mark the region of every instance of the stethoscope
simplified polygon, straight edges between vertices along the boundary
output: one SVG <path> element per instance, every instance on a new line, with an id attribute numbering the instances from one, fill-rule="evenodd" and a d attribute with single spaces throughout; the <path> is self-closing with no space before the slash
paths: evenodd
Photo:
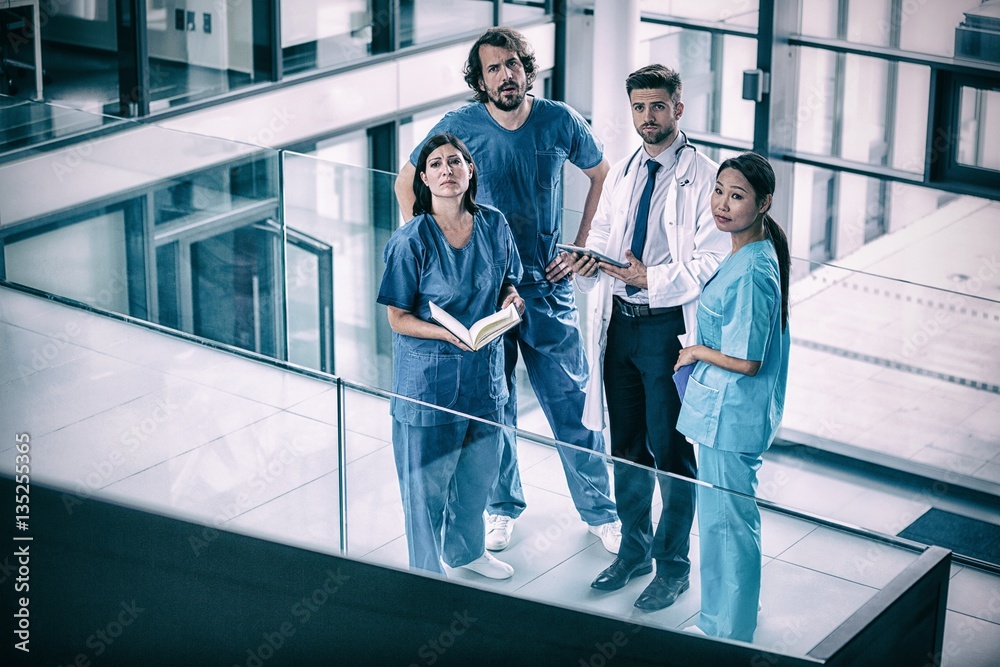
<path id="1" fill-rule="evenodd" d="M 675 150 L 675 156 L 677 159 L 677 169 L 676 173 L 680 174 L 679 165 L 680 155 L 685 149 L 689 149 L 697 153 L 697 148 L 693 145 L 689 143 L 685 133 L 680 130 L 680 135 L 683 143 Z M 629 160 L 623 174 L 623 178 L 627 176 L 632 165 L 639 156 L 640 152 L 643 148 L 641 145 L 633 154 Z M 679 181 L 678 185 L 682 186 L 687 185 L 690 181 L 686 179 L 683 181 Z"/>

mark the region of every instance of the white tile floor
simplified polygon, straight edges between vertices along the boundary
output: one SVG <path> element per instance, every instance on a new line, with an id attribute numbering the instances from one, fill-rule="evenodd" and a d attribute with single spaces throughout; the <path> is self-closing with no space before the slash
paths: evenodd
<path id="1" fill-rule="evenodd" d="M 91 494 L 321 551 L 338 552 L 339 472 L 336 453 L 337 397 L 329 385 L 143 329 L 0 288 L 0 343 L 4 352 L 0 375 L 0 421 L 12 430 L 31 433 L 35 480 L 64 486 L 82 501 Z M 588 582 L 613 559 L 575 515 L 553 450 L 523 440 L 520 449 L 528 509 L 516 525 L 512 545 L 501 556 L 517 569 L 509 582 L 486 582 L 464 572 L 451 572 L 453 579 L 658 627 L 686 627 L 698 611 L 698 531 L 692 536 L 692 587 L 672 608 L 644 615 L 631 606 L 648 576 L 610 595 L 592 592 Z M 756 642 L 768 650 L 803 654 L 872 595 L 914 557 L 910 554 L 767 510 L 763 514 L 763 608 Z M 359 393 L 348 394 L 348 535 L 349 555 L 405 568 L 406 550 L 398 488 L 389 443 L 388 409 L 383 400 Z M 856 513 L 855 523 L 890 532 L 896 524 L 915 518 L 928 506 L 919 498 L 895 498 L 890 490 L 864 488 L 848 481 L 818 475 L 803 464 L 767 463 L 761 481 L 762 495 L 818 513 Z M 988 665 L 1000 652 L 1000 578 L 956 566 L 950 596 L 944 665 Z M 0 444 L 0 471 L 11 473 L 13 437 Z M 528 411 L 521 426 L 546 433 L 537 411 Z M 192 548 L 211 548 L 210 543 L 192 542 Z"/>

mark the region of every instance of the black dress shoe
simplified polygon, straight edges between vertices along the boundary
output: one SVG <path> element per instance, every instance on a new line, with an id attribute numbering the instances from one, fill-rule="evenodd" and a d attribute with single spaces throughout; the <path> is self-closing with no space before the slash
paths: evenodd
<path id="1" fill-rule="evenodd" d="M 657 575 L 650 583 L 633 605 L 642 611 L 654 611 L 663 609 L 673 604 L 678 596 L 690 587 L 689 576 L 685 576 L 681 578 L 675 578 Z"/>
<path id="2" fill-rule="evenodd" d="M 607 568 L 592 582 L 591 587 L 595 589 L 609 591 L 618 590 L 625 586 L 632 577 L 648 574 L 653 570 L 652 562 L 631 564 L 617 557 L 612 564 Z"/>

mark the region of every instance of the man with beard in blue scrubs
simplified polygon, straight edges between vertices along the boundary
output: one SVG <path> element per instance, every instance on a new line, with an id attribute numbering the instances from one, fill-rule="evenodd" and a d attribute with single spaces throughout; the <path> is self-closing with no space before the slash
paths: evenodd
<path id="1" fill-rule="evenodd" d="M 609 165 L 584 118 L 565 104 L 527 95 L 536 75 L 536 64 L 531 48 L 520 33 L 504 26 L 489 29 L 474 43 L 465 66 L 465 79 L 478 100 L 445 115 L 428 136 L 449 131 L 465 141 L 479 170 L 479 200 L 500 210 L 510 225 L 524 271 L 517 289 L 527 306 L 520 325 L 505 335 L 505 367 L 510 397 L 503 412 L 503 423 L 515 427 L 517 409 L 514 370 L 520 350 L 530 381 L 556 439 L 590 451 L 558 448 L 571 495 L 581 517 L 610 553 L 617 553 L 621 538 L 620 523 L 610 493 L 609 475 L 603 458 L 606 450 L 602 434 L 585 428 L 582 423 L 588 368 L 583 348 L 569 265 L 560 259 L 556 244 L 562 241 L 562 167 L 567 160 L 579 167 L 591 181 L 575 243 L 584 246 Z M 487 511 L 487 549 L 498 552 L 509 545 L 513 523 L 526 507 L 518 467 L 513 429 L 505 431 L 499 475 Z M 399 173 L 395 190 L 404 217 L 410 217 L 413 205 L 412 182 L 421 141 Z"/>

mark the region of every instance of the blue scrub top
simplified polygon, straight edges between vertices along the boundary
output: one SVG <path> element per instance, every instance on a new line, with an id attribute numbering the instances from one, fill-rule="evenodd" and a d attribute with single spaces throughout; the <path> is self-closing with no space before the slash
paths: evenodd
<path id="1" fill-rule="evenodd" d="M 529 298 L 549 294 L 554 287 L 545 278 L 545 268 L 557 255 L 556 243 L 561 242 L 562 189 L 561 184 L 562 169 L 566 159 L 583 170 L 597 166 L 603 158 L 603 146 L 595 137 L 584 119 L 572 108 L 562 103 L 535 97 L 530 114 L 522 126 L 512 131 L 502 127 L 492 117 L 483 103 L 473 103 L 449 112 L 434 127 L 427 137 L 443 132 L 454 133 L 468 146 L 478 172 L 477 202 L 486 203 L 502 211 L 509 224 L 524 267 L 524 277 L 518 288 L 522 297 Z M 424 141 L 411 152 L 410 160 L 415 166 Z"/>
<path id="2" fill-rule="evenodd" d="M 502 283 L 516 284 L 521 275 L 521 266 L 508 225 L 498 210 L 484 206 L 474 215 L 472 237 L 462 249 L 453 248 L 430 214 L 421 214 L 395 231 L 382 254 L 386 266 L 377 301 L 408 311 L 425 320 L 431 320 L 429 304 L 432 300 L 467 327 L 498 310 Z M 393 393 L 412 398 L 474 416 L 481 416 L 494 411 L 504 404 L 508 396 L 504 375 L 502 336 L 476 352 L 464 351 L 449 342 L 411 337 L 393 332 Z M 460 417 L 393 398 L 390 408 L 394 418 L 406 424 L 424 426 L 457 421 Z"/>
<path id="3" fill-rule="evenodd" d="M 697 316 L 698 343 L 735 358 L 762 362 L 759 371 L 753 377 L 721 369 L 705 362 L 697 362 L 687 386 L 677 426 L 678 431 L 699 444 L 727 451 L 761 453 L 771 445 L 782 416 L 787 378 L 790 339 L 788 327 L 782 332 L 780 278 L 778 260 L 771 241 L 763 240 L 746 245 L 723 261 L 701 294 Z"/>

